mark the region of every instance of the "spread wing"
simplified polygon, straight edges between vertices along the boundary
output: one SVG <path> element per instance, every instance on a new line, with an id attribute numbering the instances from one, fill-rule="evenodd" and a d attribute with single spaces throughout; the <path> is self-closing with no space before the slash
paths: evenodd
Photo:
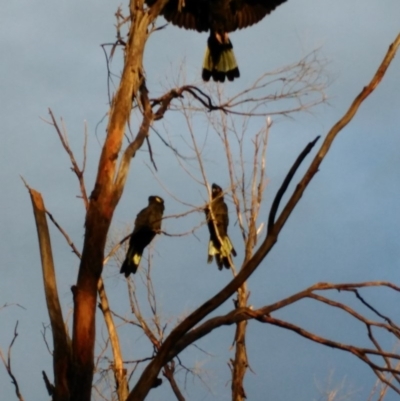
<path id="1" fill-rule="evenodd" d="M 197 30 L 198 32 L 207 31 L 212 28 L 217 20 L 219 25 L 223 25 L 226 32 L 229 32 L 250 26 L 258 22 L 271 12 L 278 6 L 288 0 L 170 0 L 165 6 L 161 13 L 167 21 L 181 28 Z M 146 0 L 146 2 L 150 7 L 157 0 Z"/>
<path id="2" fill-rule="evenodd" d="M 232 18 L 233 21 L 229 31 L 233 31 L 237 29 L 245 28 L 254 24 L 258 22 L 263 19 L 266 15 L 271 13 L 276 7 L 288 0 L 232 0 L 232 7 L 234 11 Z"/>
<path id="3" fill-rule="evenodd" d="M 208 21 L 209 11 L 209 0 L 169 0 L 161 12 L 161 13 L 167 21 L 181 28 L 196 30 L 200 32 L 208 31 L 209 27 Z M 145 0 L 147 5 L 151 7 L 157 0 Z"/>

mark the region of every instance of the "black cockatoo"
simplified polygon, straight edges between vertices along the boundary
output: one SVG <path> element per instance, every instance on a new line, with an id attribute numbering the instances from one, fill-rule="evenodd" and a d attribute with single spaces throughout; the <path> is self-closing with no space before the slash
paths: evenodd
<path id="1" fill-rule="evenodd" d="M 223 191 L 215 182 L 212 186 L 212 201 L 209 208 L 208 206 L 205 210 L 206 218 L 210 234 L 210 238 L 208 250 L 208 263 L 212 262 L 214 255 L 219 269 L 220 271 L 224 265 L 228 270 L 231 265 L 230 255 L 236 256 L 236 252 L 227 233 L 229 222 L 228 209 L 226 203 L 224 202 Z"/>
<path id="2" fill-rule="evenodd" d="M 127 278 L 130 273 L 136 273 L 144 248 L 150 243 L 161 228 L 161 222 L 164 210 L 164 200 L 158 196 L 150 196 L 148 199 L 149 205 L 139 212 L 135 220 L 134 230 L 131 235 L 128 252 L 127 252 L 125 260 L 121 266 L 120 273 L 124 273 Z"/>
<path id="3" fill-rule="evenodd" d="M 210 31 L 210 34 L 203 64 L 202 78 L 208 82 L 211 76 L 214 81 L 224 82 L 226 76 L 230 82 L 240 76 L 239 71 L 229 38 L 227 33 L 253 25 L 261 20 L 278 6 L 288 0 L 169 0 L 161 11 L 161 13 L 167 21 L 181 28 L 196 30 L 200 32 L 205 32 Z M 146 3 L 150 6 L 154 4 L 157 0 L 146 0 Z"/>

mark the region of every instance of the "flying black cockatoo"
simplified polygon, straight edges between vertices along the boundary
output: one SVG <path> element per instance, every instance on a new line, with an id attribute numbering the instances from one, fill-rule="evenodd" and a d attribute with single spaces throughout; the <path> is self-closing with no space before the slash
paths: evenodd
<path id="1" fill-rule="evenodd" d="M 224 265 L 228 270 L 231 266 L 231 262 L 230 255 L 236 256 L 236 252 L 227 233 L 229 222 L 228 209 L 223 197 L 223 191 L 215 182 L 212 186 L 212 201 L 209 208 L 208 206 L 205 210 L 206 218 L 210 234 L 210 238 L 208 250 L 208 263 L 212 262 L 214 255 L 219 269 L 220 271 Z"/>
<path id="2" fill-rule="evenodd" d="M 161 228 L 161 222 L 164 210 L 164 200 L 158 196 L 150 196 L 148 199 L 149 205 L 139 212 L 135 220 L 134 230 L 131 235 L 128 252 L 127 252 L 125 260 L 121 267 L 120 273 L 124 273 L 127 278 L 130 273 L 136 273 L 144 248 L 150 243 Z"/>
<path id="3" fill-rule="evenodd" d="M 230 82 L 240 76 L 233 49 L 227 33 L 253 25 L 261 20 L 278 6 L 288 0 L 169 0 L 161 11 L 166 20 L 181 28 L 196 30 L 200 32 L 210 31 L 208 42 L 203 64 L 202 79 L 208 82 L 211 76 L 214 81 L 224 82 L 226 76 Z M 147 5 L 152 6 L 157 0 L 146 0 Z"/>

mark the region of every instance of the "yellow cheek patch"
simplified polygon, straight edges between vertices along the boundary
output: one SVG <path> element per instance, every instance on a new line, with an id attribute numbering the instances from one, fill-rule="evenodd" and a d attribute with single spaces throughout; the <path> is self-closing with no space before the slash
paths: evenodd
<path id="1" fill-rule="evenodd" d="M 162 203 L 162 199 L 158 197 L 155 197 L 155 200 L 160 203 Z"/>

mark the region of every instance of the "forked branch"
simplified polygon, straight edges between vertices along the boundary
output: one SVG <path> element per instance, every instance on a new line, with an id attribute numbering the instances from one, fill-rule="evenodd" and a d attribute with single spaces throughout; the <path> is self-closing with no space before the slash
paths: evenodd
<path id="1" fill-rule="evenodd" d="M 398 338 L 400 328 L 392 323 L 384 323 L 371 321 L 355 311 L 346 305 L 333 301 L 315 294 L 318 291 L 328 291 L 330 290 L 354 292 L 362 288 L 375 287 L 386 287 L 400 293 L 400 288 L 388 282 L 363 282 L 365 283 L 342 284 L 318 283 L 304 290 L 270 305 L 259 308 L 255 310 L 248 308 L 238 308 L 225 315 L 212 318 L 206 321 L 186 334 L 179 340 L 174 345 L 168 357 L 169 360 L 174 357 L 187 347 L 217 328 L 226 325 L 231 325 L 244 320 L 255 319 L 259 319 L 269 315 L 278 310 L 280 310 L 304 299 L 309 298 L 316 300 L 341 309 L 366 325 L 366 327 L 372 326 L 383 329 L 393 334 Z"/>
<path id="2" fill-rule="evenodd" d="M 224 325 L 232 325 L 242 321 L 253 320 L 278 326 L 294 332 L 314 342 L 351 353 L 356 356 L 368 365 L 382 382 L 389 386 L 400 395 L 400 373 L 399 366 L 400 355 L 392 352 L 387 352 L 382 348 L 373 332 L 373 329 L 387 332 L 399 339 L 400 327 L 391 321 L 387 323 L 371 320 L 347 305 L 317 294 L 316 292 L 333 290 L 343 292 L 354 292 L 363 306 L 365 302 L 358 292 L 361 288 L 376 287 L 385 287 L 400 293 L 400 288 L 388 282 L 364 282 L 366 283 L 340 284 L 318 283 L 300 292 L 273 304 L 254 310 L 250 308 L 238 308 L 223 316 L 218 316 L 208 320 L 182 337 L 174 346 L 168 358 L 173 358 L 184 349 L 212 331 Z M 363 324 L 374 348 L 367 348 L 328 339 L 308 331 L 297 325 L 273 317 L 272 313 L 307 298 L 312 299 L 343 311 Z M 383 320 L 388 319 L 376 310 L 377 315 Z M 376 357 L 382 358 L 382 364 L 378 363 Z"/>

